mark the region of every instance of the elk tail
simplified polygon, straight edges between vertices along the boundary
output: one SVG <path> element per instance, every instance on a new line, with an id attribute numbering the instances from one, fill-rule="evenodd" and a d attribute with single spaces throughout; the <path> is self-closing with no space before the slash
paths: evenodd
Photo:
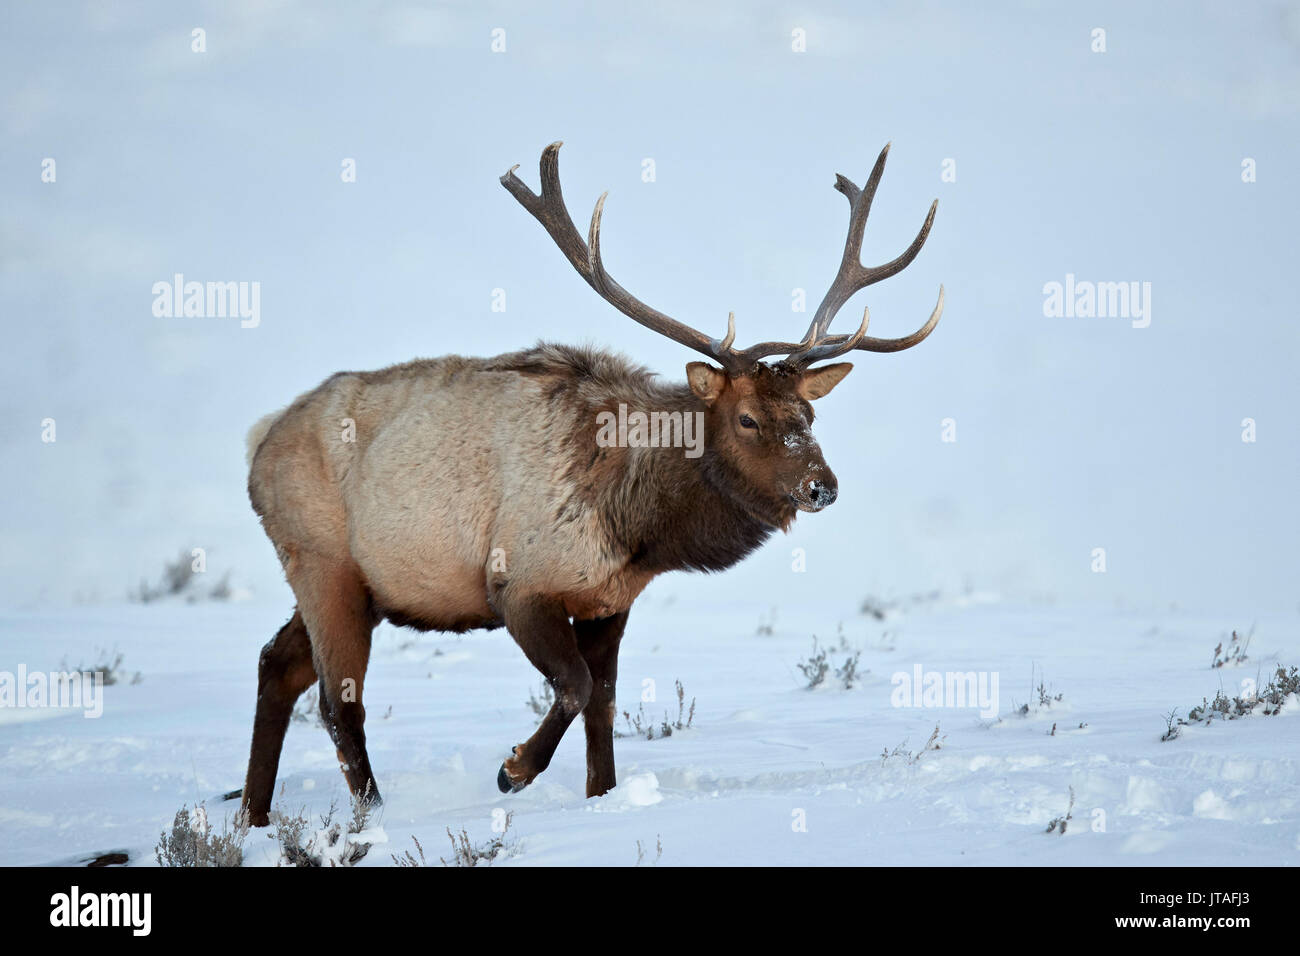
<path id="1" fill-rule="evenodd" d="M 246 443 L 246 459 L 250 468 L 257 452 L 270 430 L 286 410 L 282 409 L 262 417 L 252 426 L 247 435 Z"/>

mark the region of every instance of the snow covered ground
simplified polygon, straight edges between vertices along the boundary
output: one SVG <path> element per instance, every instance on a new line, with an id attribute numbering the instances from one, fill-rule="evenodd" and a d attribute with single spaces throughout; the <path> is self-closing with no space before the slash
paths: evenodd
<path id="1" fill-rule="evenodd" d="M 1165 613 L 1003 604 L 991 598 L 924 601 L 878 619 L 853 606 L 768 608 L 758 603 L 707 607 L 674 599 L 671 579 L 654 585 L 633 611 L 620 663 L 619 707 L 636 713 L 647 678 L 658 700 L 644 705 L 648 717 L 676 716 L 675 679 L 696 702 L 693 727 L 664 739 L 617 739 L 619 786 L 603 798 L 585 800 L 583 733 L 575 723 L 546 773 L 519 795 L 501 796 L 494 783 L 500 761 L 536 724 L 527 702 L 540 680 L 504 631 L 453 636 L 379 627 L 366 686 L 369 748 L 385 800 L 376 825 L 383 838 L 359 865 L 389 865 L 418 838 L 431 862 L 450 855 L 446 831 L 465 829 L 475 844 L 492 839 L 493 810 L 511 810 L 515 853 L 495 865 L 637 864 L 639 840 L 646 864 L 679 864 L 1286 864 L 1300 859 L 1300 724 L 1292 711 L 1186 728 L 1176 740 L 1161 742 L 1167 712 L 1188 708 L 1300 657 L 1294 616 L 1232 621 Z M 0 864 L 39 864 L 124 848 L 136 863 L 153 865 L 153 847 L 180 805 L 205 801 L 214 823 L 234 813 L 217 795 L 241 785 L 252 718 L 257 650 L 289 614 L 289 607 L 260 600 L 219 604 L 108 605 L 0 616 L 0 670 L 56 670 L 116 649 L 140 681 L 106 687 L 102 717 L 85 720 L 78 711 L 0 708 Z M 293 722 L 281 761 L 279 807 L 316 816 L 347 797 L 332 745 L 316 723 Z M 997 718 L 985 719 L 973 708 L 895 707 L 893 674 L 925 670 L 997 674 Z M 812 691 L 797 666 L 810 655 L 813 635 L 833 649 L 841 623 L 845 643 L 860 651 L 861 682 L 846 691 L 833 673 Z M 1213 649 L 1233 629 L 1255 624 L 1248 663 L 1212 670 Z M 246 866 L 275 863 L 275 841 L 255 830 L 246 843 Z M 1045 831 L 1066 810 L 1074 788 L 1073 817 L 1064 836 Z M 1039 705 L 1038 683 L 1061 699 Z M 941 749 L 923 750 L 937 723 Z M 833 668 L 851 652 L 830 650 Z"/>

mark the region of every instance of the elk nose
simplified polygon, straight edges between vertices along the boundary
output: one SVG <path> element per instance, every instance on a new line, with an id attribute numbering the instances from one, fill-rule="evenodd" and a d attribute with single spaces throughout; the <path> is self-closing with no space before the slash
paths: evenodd
<path id="1" fill-rule="evenodd" d="M 805 484 L 805 495 L 813 511 L 819 511 L 830 505 L 836 500 L 838 492 L 837 485 L 834 479 L 809 479 Z"/>

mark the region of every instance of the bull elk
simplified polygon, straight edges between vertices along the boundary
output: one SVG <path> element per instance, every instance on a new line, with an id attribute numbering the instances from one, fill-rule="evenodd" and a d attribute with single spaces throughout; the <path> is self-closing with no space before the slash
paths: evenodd
<path id="1" fill-rule="evenodd" d="M 851 205 L 848 233 L 839 270 L 801 340 L 735 348 L 734 313 L 721 340 L 712 338 L 636 300 L 606 272 L 600 251 L 604 195 L 597 201 L 585 242 L 571 219 L 561 194 L 557 141 L 541 153 L 541 194 L 533 193 L 510 169 L 500 182 L 543 227 L 586 283 L 627 317 L 712 360 L 686 364 L 686 384 L 665 384 L 617 354 L 547 343 L 492 358 L 441 357 L 368 372 L 339 372 L 283 410 L 261 420 L 249 433 L 249 493 L 297 600 L 296 612 L 260 653 L 256 713 L 241 809 L 256 827 L 267 824 L 280 752 L 295 699 L 318 680 L 320 710 L 353 795 L 374 801 L 379 795 L 365 745 L 362 691 L 374 626 L 382 619 L 422 629 L 454 632 L 503 626 L 555 690 L 553 704 L 530 739 L 512 748 L 497 774 L 502 792 L 518 791 L 546 769 L 564 732 L 580 712 L 585 720 L 588 797 L 616 786 L 612 733 L 617 657 L 631 605 L 654 576 L 677 569 L 716 571 L 733 566 L 801 512 L 818 512 L 837 499 L 837 482 L 811 432 L 813 401 L 829 393 L 853 367 L 847 362 L 809 367 L 855 350 L 889 353 L 912 347 L 930 335 L 943 313 L 943 288 L 929 320 L 910 336 L 887 340 L 867 336 L 869 311 L 852 334 L 829 334 L 832 319 L 854 292 L 899 272 L 915 259 L 931 230 L 937 200 L 910 246 L 892 262 L 869 269 L 859 262 L 864 229 L 889 149 L 883 149 L 863 190 L 841 175 L 834 185 Z M 695 457 L 670 448 L 598 441 L 598 420 L 622 407 L 703 422 L 703 447 Z"/>

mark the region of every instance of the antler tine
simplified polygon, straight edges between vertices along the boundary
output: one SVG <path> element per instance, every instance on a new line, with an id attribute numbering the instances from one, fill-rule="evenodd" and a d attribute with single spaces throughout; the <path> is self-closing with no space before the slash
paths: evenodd
<path id="1" fill-rule="evenodd" d="M 838 348 L 846 342 L 845 336 L 828 336 L 829 327 L 837 312 L 850 297 L 866 286 L 897 274 L 916 258 L 928 237 L 937 209 L 937 199 L 933 202 L 917 235 L 902 254 L 886 264 L 870 268 L 861 265 L 861 247 L 872 202 L 884 170 L 890 147 L 887 143 L 879 155 L 864 188 L 860 189 L 846 177 L 837 174 L 835 188 L 850 202 L 850 221 L 841 264 L 833 282 L 815 313 L 809 328 L 818 344 L 803 354 L 791 358 L 803 365 L 828 356 L 822 345 Z M 930 321 L 913 335 L 898 339 L 878 339 L 865 337 L 853 347 L 875 351 L 894 351 L 914 345 L 930 333 L 942 310 L 942 289 L 940 303 Z"/>
<path id="2" fill-rule="evenodd" d="M 789 361 L 798 367 L 805 367 L 813 363 L 836 357 L 856 348 L 865 340 L 870 318 L 869 307 L 864 307 L 863 319 L 858 329 L 851 336 L 837 336 L 824 339 L 816 346 L 799 355 L 792 355 Z"/>
<path id="3" fill-rule="evenodd" d="M 836 174 L 835 189 L 845 196 L 850 205 L 850 217 L 844 250 L 839 268 L 830 288 L 814 314 L 810 327 L 818 338 L 824 337 L 835 314 L 848 298 L 864 286 L 855 282 L 866 269 L 860 263 L 862 241 L 872 202 L 883 174 L 891 143 L 887 143 L 879 155 L 863 190 L 842 174 Z"/>
<path id="4" fill-rule="evenodd" d="M 923 326 L 915 332 L 905 337 L 885 339 L 865 336 L 865 326 L 852 336 L 830 335 L 821 340 L 817 348 L 793 361 L 800 367 L 805 367 L 813 362 L 835 357 L 852 350 L 859 350 L 882 353 L 896 352 L 913 347 L 928 337 L 940 320 L 944 308 L 945 292 L 942 283 L 936 306 Z M 856 337 L 857 342 L 848 343 Z"/>
<path id="5" fill-rule="evenodd" d="M 735 354 L 732 347 L 735 337 L 735 317 L 734 312 L 729 312 L 727 333 L 721 341 L 713 340 L 718 354 Z"/>
<path id="6" fill-rule="evenodd" d="M 604 206 L 608 193 L 602 194 L 594 208 L 586 243 L 573 223 L 563 199 L 558 168 L 558 152 L 563 143 L 558 141 L 546 147 L 540 161 L 541 195 L 534 194 L 515 174 L 516 165 L 500 178 L 501 183 L 542 225 L 578 273 L 600 296 L 636 322 L 731 368 L 739 360 L 731 345 L 734 340 L 734 313 L 729 319 L 727 336 L 720 342 L 660 312 L 632 296 L 605 271 L 600 250 L 600 232 Z"/>

